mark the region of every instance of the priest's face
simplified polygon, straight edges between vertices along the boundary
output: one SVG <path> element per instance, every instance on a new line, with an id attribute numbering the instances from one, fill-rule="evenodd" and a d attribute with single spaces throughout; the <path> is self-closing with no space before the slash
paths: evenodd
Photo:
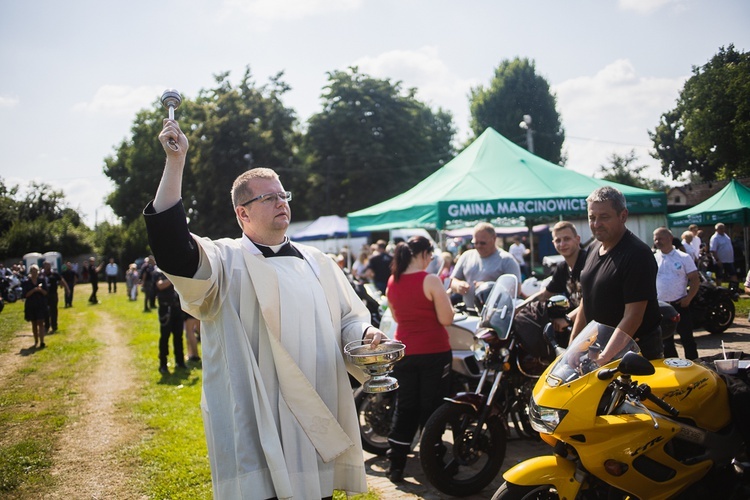
<path id="1" fill-rule="evenodd" d="M 244 233 L 255 242 L 267 245 L 274 245 L 282 242 L 291 219 L 291 213 L 289 202 L 278 196 L 263 197 L 262 195 L 280 193 L 284 193 L 284 189 L 279 179 L 254 178 L 249 180 L 248 184 L 255 200 L 239 206 L 236 209 L 238 217 L 241 221 Z"/>

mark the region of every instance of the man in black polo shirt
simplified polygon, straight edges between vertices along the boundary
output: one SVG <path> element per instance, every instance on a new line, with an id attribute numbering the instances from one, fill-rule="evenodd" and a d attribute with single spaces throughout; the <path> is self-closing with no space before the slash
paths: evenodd
<path id="1" fill-rule="evenodd" d="M 580 303 L 581 309 L 575 320 L 571 338 L 575 337 L 589 321 L 593 320 L 620 330 L 636 340 L 644 356 L 649 359 L 663 358 L 663 350 L 660 327 L 661 316 L 657 300 L 656 283 L 657 267 L 650 248 L 625 227 L 628 215 L 624 194 L 609 185 L 594 190 L 587 199 L 589 226 L 596 240 L 590 247 L 584 267 L 581 273 L 582 299 Z M 599 364 L 603 365 L 611 359 L 611 355 L 606 348 L 600 355 Z"/>

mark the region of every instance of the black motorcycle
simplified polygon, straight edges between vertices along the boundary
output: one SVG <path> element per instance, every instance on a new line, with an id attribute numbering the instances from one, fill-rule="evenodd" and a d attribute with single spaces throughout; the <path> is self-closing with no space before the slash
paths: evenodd
<path id="1" fill-rule="evenodd" d="M 467 496 L 479 492 L 496 477 L 503 463 L 511 421 L 517 433 L 524 438 L 534 433 L 528 421 L 528 401 L 537 377 L 541 373 L 538 359 L 531 357 L 523 349 L 512 328 L 517 281 L 514 275 L 502 275 L 494 284 L 482 310 L 479 326 L 475 335 L 474 353 L 484 370 L 475 391 L 455 394 L 436 410 L 426 423 L 420 442 L 420 459 L 423 470 L 429 482 L 439 490 L 453 496 Z"/>
<path id="2" fill-rule="evenodd" d="M 712 334 L 719 334 L 724 332 L 734 323 L 736 293 L 727 288 L 715 284 L 703 271 L 698 271 L 701 279 L 698 292 L 690 304 L 690 312 L 692 317 L 694 328 L 703 328 Z"/>

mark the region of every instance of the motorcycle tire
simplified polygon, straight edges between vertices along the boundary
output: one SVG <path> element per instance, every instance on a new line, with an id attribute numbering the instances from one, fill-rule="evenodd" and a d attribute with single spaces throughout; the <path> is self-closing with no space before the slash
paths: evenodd
<path id="1" fill-rule="evenodd" d="M 355 405 L 357 412 L 363 449 L 372 454 L 384 457 L 389 448 L 388 437 L 395 408 L 395 400 L 391 394 L 372 394 L 364 392 L 363 387 L 359 387 L 354 391 Z"/>
<path id="2" fill-rule="evenodd" d="M 11 303 L 15 303 L 18 299 L 15 292 L 12 290 L 8 290 L 5 299 L 6 302 Z"/>
<path id="3" fill-rule="evenodd" d="M 476 431 L 478 415 L 471 406 L 457 403 L 445 403 L 434 412 L 425 425 L 420 443 L 420 460 L 423 471 L 429 482 L 440 491 L 452 496 L 463 497 L 478 493 L 490 483 L 499 473 L 506 453 L 507 436 L 502 420 L 493 416 L 485 423 L 478 438 L 477 448 L 471 448 L 470 443 Z"/>
<path id="4" fill-rule="evenodd" d="M 726 297 L 721 299 L 707 311 L 703 327 L 712 334 L 720 334 L 726 331 L 733 323 L 735 316 L 735 306 L 733 301 L 729 298 Z"/>
<path id="5" fill-rule="evenodd" d="M 560 499 L 553 485 L 546 485 L 521 486 L 506 482 L 500 486 L 493 496 L 491 500 L 555 500 Z"/>

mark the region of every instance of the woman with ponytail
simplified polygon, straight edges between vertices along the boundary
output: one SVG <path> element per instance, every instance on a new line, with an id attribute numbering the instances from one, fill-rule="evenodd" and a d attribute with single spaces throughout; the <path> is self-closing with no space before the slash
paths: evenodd
<path id="1" fill-rule="evenodd" d="M 389 452 L 390 465 L 387 475 L 392 482 L 403 481 L 407 455 L 416 432 L 449 394 L 452 356 L 446 326 L 452 323 L 454 314 L 449 298 L 440 280 L 436 275 L 425 272 L 434 251 L 431 241 L 422 236 L 415 236 L 396 247 L 386 293 L 397 327 L 395 338 L 405 344 L 405 356 L 394 366 L 393 375 L 399 381 L 393 425 L 389 437 Z"/>

